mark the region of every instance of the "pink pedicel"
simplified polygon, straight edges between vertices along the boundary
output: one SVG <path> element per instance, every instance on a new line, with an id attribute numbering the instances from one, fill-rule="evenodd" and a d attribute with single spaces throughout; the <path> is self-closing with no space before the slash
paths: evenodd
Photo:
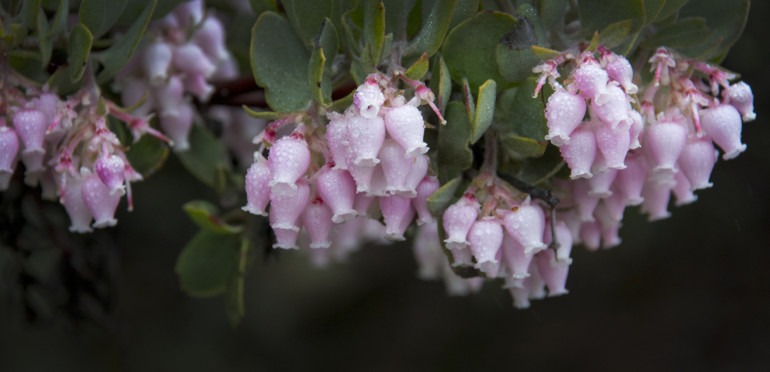
<path id="1" fill-rule="evenodd" d="M 467 237 L 471 251 L 475 259 L 476 263 L 475 267 L 487 275 L 486 276 L 492 278 L 496 277 L 499 269 L 499 263 L 496 257 L 500 249 L 503 239 L 503 229 L 498 220 L 493 217 L 486 217 L 475 222 L 469 231 Z"/>
<path id="2" fill-rule="evenodd" d="M 330 247 L 332 243 L 330 238 L 330 234 L 333 226 L 332 219 L 332 212 L 324 203 L 320 198 L 315 198 L 307 207 L 302 215 L 302 219 L 304 227 L 307 231 L 310 238 L 309 248 L 314 249 L 325 249 Z"/>
<path id="3" fill-rule="evenodd" d="M 297 133 L 283 137 L 275 142 L 271 148 L 268 157 L 268 163 L 272 176 L 272 178 L 269 184 L 273 193 L 289 192 L 297 188 L 296 181 L 304 175 L 310 164 L 310 151 L 307 144 L 302 135 Z"/>
<path id="4" fill-rule="evenodd" d="M 70 219 L 71 224 L 68 231 L 79 233 L 92 232 L 91 223 L 93 216 L 85 201 L 82 190 L 87 174 L 74 176 L 67 173 L 66 179 L 67 186 L 61 196 L 60 201 L 64 207 Z"/>
<path id="5" fill-rule="evenodd" d="M 503 220 L 503 225 L 508 234 L 520 244 L 524 247 L 526 254 L 533 254 L 541 250 L 546 248 L 543 240 L 543 236 L 545 224 L 545 217 L 542 209 L 537 203 L 532 203 L 529 197 L 519 205 L 515 207 L 504 215 Z"/>
<path id="6" fill-rule="evenodd" d="M 301 179 L 296 182 L 294 189 L 288 188 L 279 192 L 271 191 L 270 225 L 274 229 L 283 229 L 299 231 L 299 227 L 298 220 L 306 206 L 309 198 L 309 187 L 307 181 Z"/>
<path id="7" fill-rule="evenodd" d="M 444 241 L 448 249 L 453 250 L 467 247 L 469 243 L 467 239 L 468 232 L 478 216 L 480 205 L 472 194 L 466 194 L 455 203 L 449 206 L 445 211 L 443 215 L 443 227 L 448 237 Z"/>
<path id="8" fill-rule="evenodd" d="M 115 226 L 117 222 L 114 215 L 121 198 L 121 194 L 117 193 L 111 193 L 107 186 L 103 183 L 97 175 L 93 173 L 87 172 L 81 176 L 84 178 L 81 190 L 81 194 L 86 206 L 95 220 L 92 226 L 96 228 Z"/>
<path id="9" fill-rule="evenodd" d="M 417 224 L 420 225 L 434 221 L 434 219 L 429 209 L 427 199 L 441 186 L 437 178 L 432 176 L 425 176 L 416 189 L 416 195 L 414 199 L 412 199 L 412 204 L 418 216 Z"/>
<path id="10" fill-rule="evenodd" d="M 709 188 L 713 185 L 709 180 L 710 176 L 718 158 L 718 153 L 709 137 L 702 137 L 700 138 L 690 138 L 678 160 L 678 167 L 687 178 L 693 190 Z"/>
<path id="11" fill-rule="evenodd" d="M 563 158 L 571 170 L 570 178 L 574 180 L 580 178 L 592 178 L 591 168 L 596 157 L 597 151 L 596 140 L 594 132 L 590 128 L 582 127 L 572 132 L 570 142 L 562 145 L 559 149 Z"/>
<path id="12" fill-rule="evenodd" d="M 94 165 L 94 169 L 99 178 L 108 189 L 111 194 L 119 193 L 121 196 L 124 192 L 125 172 L 126 164 L 120 156 L 113 154 L 102 154 L 97 160 Z"/>
<path id="13" fill-rule="evenodd" d="M 423 142 L 424 130 L 424 122 L 421 113 L 416 107 L 407 104 L 392 108 L 385 113 L 385 126 L 388 133 L 394 141 L 404 148 L 405 152 L 403 156 L 407 158 L 413 158 L 419 155 L 427 153 L 428 149 L 427 144 Z"/>
<path id="14" fill-rule="evenodd" d="M 386 237 L 388 240 L 401 241 L 405 240 L 404 233 L 406 229 L 404 225 L 408 226 L 414 216 L 414 212 L 409 199 L 395 195 L 380 197 L 379 202 L 380 209 L 382 213 L 386 228 Z"/>
<path id="15" fill-rule="evenodd" d="M 248 170 L 245 179 L 245 188 L 247 199 L 247 204 L 242 209 L 250 213 L 257 215 L 267 216 L 266 208 L 270 200 L 270 190 L 269 183 L 272 177 L 267 161 L 261 154 L 255 154 L 255 160 Z"/>
<path id="16" fill-rule="evenodd" d="M 712 137 L 713 141 L 724 151 L 723 160 L 733 159 L 746 149 L 746 145 L 741 143 L 741 136 L 742 128 L 741 115 L 735 107 L 727 104 L 723 104 L 712 108 L 700 111 L 700 121 L 703 129 L 706 134 Z"/>
<path id="17" fill-rule="evenodd" d="M 0 191 L 3 191 L 7 189 L 15 169 L 17 154 L 19 147 L 19 140 L 13 128 L 2 125 L 0 128 Z"/>
<path id="18" fill-rule="evenodd" d="M 562 88 L 559 89 L 549 97 L 546 107 L 545 116 L 547 120 L 548 130 L 545 140 L 550 140 L 554 145 L 559 146 L 569 142 L 571 133 L 581 124 L 586 112 L 586 104 L 585 99 Z"/>
<path id="19" fill-rule="evenodd" d="M 355 182 L 348 172 L 344 170 L 332 169 L 327 166 L 317 173 L 315 180 L 317 193 L 320 197 L 333 212 L 332 221 L 335 223 L 341 223 L 349 220 L 355 217 L 357 213 L 353 208 L 354 202 L 356 195 L 356 187 Z"/>
<path id="20" fill-rule="evenodd" d="M 352 154 L 353 163 L 358 166 L 363 166 L 372 167 L 379 163 L 378 154 L 385 140 L 386 133 L 385 126 L 383 119 L 377 116 L 369 118 L 353 115 L 348 118 L 347 126 L 345 129 L 346 134 L 345 141 Z"/>

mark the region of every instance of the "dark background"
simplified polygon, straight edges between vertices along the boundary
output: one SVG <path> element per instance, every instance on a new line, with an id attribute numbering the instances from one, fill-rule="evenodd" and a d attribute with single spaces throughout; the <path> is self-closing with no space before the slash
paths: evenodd
<path id="1" fill-rule="evenodd" d="M 516 369 L 673 370 L 767 370 L 770 366 L 770 174 L 769 84 L 767 2 L 756 1 L 745 33 L 723 65 L 739 73 L 753 87 L 758 120 L 745 125 L 743 138 L 749 150 L 733 161 L 719 161 L 712 177 L 715 187 L 700 192 L 698 203 L 674 209 L 671 219 L 649 223 L 635 209 L 627 211 L 622 232 L 623 244 L 611 250 L 592 253 L 577 248 L 568 284 L 570 295 L 536 302 L 529 310 L 514 310 L 508 293 L 489 282 L 480 294 L 463 298 L 446 297 L 442 283 L 417 280 L 416 267 L 409 246 L 369 247 L 353 255 L 348 263 L 317 271 L 299 254 L 285 254 L 257 265 L 247 280 L 246 316 L 241 326 L 233 330 L 225 316 L 223 299 L 192 299 L 180 291 L 173 269 L 179 251 L 196 230 L 179 208 L 185 202 L 208 194 L 171 159 L 164 171 L 135 186 L 135 212 L 120 214 L 117 232 L 118 275 L 114 286 L 115 301 L 104 326 L 60 320 L 53 323 L 31 325 L 21 322 L 18 313 L 0 305 L 0 371 L 335 370 L 511 370 Z"/>

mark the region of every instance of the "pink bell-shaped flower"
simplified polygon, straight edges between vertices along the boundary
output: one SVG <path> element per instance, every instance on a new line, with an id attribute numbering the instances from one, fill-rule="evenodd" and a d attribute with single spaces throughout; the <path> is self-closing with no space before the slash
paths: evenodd
<path id="1" fill-rule="evenodd" d="M 663 120 L 647 128 L 643 149 L 646 154 L 653 172 L 667 174 L 674 174 L 677 170 L 675 165 L 686 144 L 687 132 L 684 126 L 676 122 Z"/>
<path id="2" fill-rule="evenodd" d="M 316 190 L 321 198 L 333 212 L 332 221 L 335 223 L 340 223 L 354 218 L 357 214 L 353 207 L 356 194 L 356 186 L 354 180 L 346 170 L 332 169 L 327 166 L 321 169 L 317 174 L 315 179 L 316 185 Z"/>
<path id="3" fill-rule="evenodd" d="M 411 201 L 418 217 L 417 224 L 420 225 L 434 221 L 434 219 L 428 207 L 427 199 L 439 188 L 440 184 L 437 178 L 432 176 L 425 176 L 416 189 L 416 196 Z"/>
<path id="4" fill-rule="evenodd" d="M 358 193 L 355 198 L 353 207 L 356 212 L 358 216 L 363 216 L 365 217 L 369 215 L 369 210 L 375 199 L 375 197 L 366 195 L 365 193 Z"/>
<path id="5" fill-rule="evenodd" d="M 588 180 L 576 180 L 572 182 L 573 193 L 573 198 L 576 205 L 579 218 L 585 222 L 589 222 L 594 221 L 593 213 L 600 200 L 598 196 L 591 195 L 590 191 L 591 187 Z"/>
<path id="6" fill-rule="evenodd" d="M 380 197 L 379 204 L 383 217 L 386 228 L 386 237 L 388 240 L 401 241 L 405 240 L 403 234 L 414 216 L 414 212 L 409 199 L 395 195 Z"/>
<path id="7" fill-rule="evenodd" d="M 146 48 L 142 57 L 142 67 L 151 85 L 158 86 L 164 83 L 168 78 L 168 71 L 172 61 L 173 52 L 171 46 L 167 43 L 160 41 L 155 41 Z"/>
<path id="8" fill-rule="evenodd" d="M 287 229 L 299 231 L 298 220 L 306 206 L 309 198 L 309 186 L 305 179 L 296 180 L 295 189 L 288 188 L 279 192 L 271 191 L 270 225 L 274 229 Z"/>
<path id="9" fill-rule="evenodd" d="M 181 77 L 177 75 L 172 75 L 165 84 L 158 85 L 153 91 L 152 97 L 155 101 L 157 107 L 161 116 L 168 115 L 178 115 L 180 107 L 187 105 L 184 100 L 184 85 Z"/>
<path id="10" fill-rule="evenodd" d="M 379 156 L 381 161 L 381 166 L 384 173 L 386 183 L 385 188 L 386 193 L 391 194 L 402 193 L 405 189 L 405 181 L 412 167 L 413 161 L 411 158 L 404 158 L 404 148 L 394 141 L 389 140 L 385 142 L 380 150 Z"/>
<path id="11" fill-rule="evenodd" d="M 644 130 L 644 120 L 642 116 L 638 111 L 634 110 L 630 110 L 629 115 L 631 122 L 629 130 L 630 138 L 630 142 L 629 149 L 636 149 L 641 147 L 640 138 Z"/>
<path id="12" fill-rule="evenodd" d="M 668 210 L 668 206 L 671 194 L 672 185 L 665 183 L 661 183 L 653 181 L 648 181 L 645 185 L 643 192 L 644 201 L 641 205 L 641 211 L 648 214 L 648 221 L 654 221 L 664 219 L 670 217 L 670 213 Z"/>
<path id="13" fill-rule="evenodd" d="M 728 160 L 736 157 L 746 149 L 746 145 L 741 143 L 741 134 L 742 128 L 741 115 L 735 107 L 725 104 L 712 108 L 700 111 L 700 118 L 702 127 L 706 134 L 710 135 L 715 143 L 724 151 L 723 159 Z"/>
<path id="14" fill-rule="evenodd" d="M 470 229 L 473 224 L 477 219 L 480 207 L 473 194 L 466 194 L 455 203 L 449 206 L 445 211 L 443 215 L 443 227 L 448 237 L 444 241 L 448 249 L 452 250 L 456 249 L 460 249 L 468 246 L 467 236 Z"/>
<path id="15" fill-rule="evenodd" d="M 267 161 L 261 154 L 256 153 L 254 162 L 248 169 L 245 179 L 245 187 L 247 198 L 247 204 L 241 208 L 247 212 L 257 215 L 267 216 L 266 208 L 270 200 L 270 192 L 269 183 L 272 177 Z"/>
<path id="16" fill-rule="evenodd" d="M 211 76 L 217 68 L 210 60 L 199 46 L 189 42 L 175 48 L 173 52 L 173 57 L 172 61 L 175 68 L 187 74 L 194 75 L 201 75 L 207 78 Z"/>
<path id="17" fill-rule="evenodd" d="M 124 192 L 125 172 L 126 164 L 120 156 L 113 154 L 104 154 L 98 157 L 97 161 L 95 162 L 94 167 L 96 173 L 100 179 L 107 187 L 111 194 L 118 193 L 122 196 Z"/>
<path id="18" fill-rule="evenodd" d="M 196 25 L 201 22 L 204 16 L 204 4 L 203 0 L 190 0 L 192 1 L 185 2 L 176 7 L 172 13 L 176 19 L 176 22 L 179 28 L 185 29 Z"/>
<path id="19" fill-rule="evenodd" d="M 685 147 L 678 160 L 678 165 L 681 171 L 687 178 L 693 190 L 708 188 L 713 185 L 709 180 L 710 176 L 718 157 L 718 153 L 709 137 L 702 137 L 700 138 L 691 138 Z"/>
<path id="20" fill-rule="evenodd" d="M 631 124 L 629 99 L 626 93 L 614 83 L 607 85 L 606 89 L 591 102 L 591 115 L 614 128 L 620 123 L 624 121 Z"/>
<path id="21" fill-rule="evenodd" d="M 149 89 L 146 81 L 135 78 L 126 78 L 121 83 L 121 102 L 126 107 L 134 106 L 140 102 L 149 93 Z M 143 103 L 132 111 L 133 114 L 140 117 L 148 115 L 152 107 L 152 100 L 148 96 Z"/>
<path id="22" fill-rule="evenodd" d="M 627 94 L 634 94 L 638 91 L 638 87 L 632 82 L 633 76 L 633 70 L 631 65 L 625 57 L 612 53 L 607 56 L 607 63 L 605 68 L 609 78 L 619 83 L 623 88 Z"/>
<path id="23" fill-rule="evenodd" d="M 386 195 L 385 190 L 386 183 L 381 163 L 374 167 L 362 166 L 349 165 L 348 169 L 356 184 L 356 193 L 364 193 L 369 196 L 382 196 Z"/>
<path id="24" fill-rule="evenodd" d="M 618 172 L 615 184 L 620 192 L 624 197 L 628 205 L 638 205 L 643 202 L 642 191 L 647 176 L 647 172 L 643 157 L 637 154 L 635 154 L 626 158 L 626 168 Z"/>
<path id="25" fill-rule="evenodd" d="M 71 221 L 69 231 L 73 232 L 82 233 L 91 232 L 91 222 L 93 217 L 83 197 L 82 189 L 86 176 L 74 176 L 67 174 L 66 179 L 66 187 L 61 195 L 60 202 L 64 207 Z"/>
<path id="26" fill-rule="evenodd" d="M 207 102 L 214 91 L 214 87 L 210 84 L 208 82 L 205 76 L 201 74 L 187 74 L 184 79 L 184 86 L 185 90 L 192 94 L 202 102 Z"/>
<path id="27" fill-rule="evenodd" d="M 623 217 L 624 212 L 627 205 L 627 200 L 625 196 L 618 192 L 613 194 L 613 195 L 602 200 L 598 206 L 597 204 L 597 210 L 601 207 L 608 218 L 614 221 L 621 221 Z"/>
<path id="28" fill-rule="evenodd" d="M 744 121 L 748 122 L 754 120 L 757 116 L 754 112 L 754 105 L 753 103 L 754 99 L 752 91 L 750 86 L 742 81 L 731 85 L 724 91 L 723 96 L 733 106 L 739 111 Z"/>
<path id="29" fill-rule="evenodd" d="M 366 81 L 365 83 L 358 87 L 353 97 L 353 104 L 358 110 L 361 116 L 365 118 L 376 118 L 385 100 L 384 96 L 376 81 Z"/>
<path id="30" fill-rule="evenodd" d="M 588 179 L 588 183 L 590 187 L 588 194 L 599 198 L 606 198 L 612 196 L 611 188 L 615 180 L 619 170 L 613 169 L 608 169 L 607 171 L 596 174 L 593 178 Z"/>
<path id="31" fill-rule="evenodd" d="M 603 92 L 607 85 L 609 77 L 607 73 L 593 57 L 583 58 L 583 59 L 578 68 L 574 71 L 573 76 L 576 85 L 583 97 L 587 99 L 593 99 L 599 94 Z"/>
<path id="32" fill-rule="evenodd" d="M 452 266 L 455 267 L 468 266 L 472 266 L 473 257 L 469 246 L 467 245 L 461 248 L 452 249 L 451 251 L 453 261 Z"/>
<path id="33" fill-rule="evenodd" d="M 298 230 L 291 229 L 277 228 L 272 228 L 275 236 L 275 242 L 272 247 L 279 249 L 299 249 L 297 241 L 299 234 Z M 272 220 L 272 213 L 271 218 Z"/>
<path id="34" fill-rule="evenodd" d="M 469 231 L 467 237 L 471 251 L 476 261 L 475 267 L 487 275 L 486 276 L 492 278 L 496 277 L 499 267 L 499 263 L 496 257 L 503 241 L 503 229 L 498 220 L 493 217 L 486 217 L 475 222 Z"/>
<path id="35" fill-rule="evenodd" d="M 8 188 L 10 180 L 14 172 L 19 145 L 19 142 L 16 134 L 13 128 L 5 126 L 0 123 L 0 191 L 5 190 Z"/>
<path id="36" fill-rule="evenodd" d="M 117 220 L 113 217 L 121 198 L 121 194 L 117 193 L 110 193 L 109 189 L 100 179 L 96 174 L 87 172 L 81 176 L 84 177 L 81 193 L 84 202 L 94 219 L 93 228 L 99 228 L 117 225 Z"/>
<path id="37" fill-rule="evenodd" d="M 322 199 L 316 198 L 306 208 L 302 216 L 303 226 L 307 231 L 311 241 L 309 247 L 312 249 L 325 249 L 331 246 L 330 234 L 332 227 L 332 212 L 324 203 Z"/>
<path id="38" fill-rule="evenodd" d="M 537 263 L 534 258 L 530 266 L 529 271 L 531 275 L 526 279 L 525 279 L 524 283 L 528 291 L 528 295 L 530 300 L 534 300 L 543 299 L 546 297 L 546 283 L 539 269 L 539 265 Z"/>
<path id="39" fill-rule="evenodd" d="M 292 135 L 283 137 L 276 141 L 270 149 L 268 157 L 268 164 L 272 175 L 272 179 L 269 184 L 273 193 L 289 192 L 289 190 L 296 190 L 297 186 L 296 182 L 305 174 L 310 164 L 310 151 L 303 135 L 295 132 Z"/>
<path id="40" fill-rule="evenodd" d="M 427 143 L 423 142 L 424 132 L 424 123 L 423 118 L 419 110 L 413 106 L 407 104 L 389 109 L 385 114 L 385 126 L 392 139 L 405 149 L 404 157 L 411 158 L 424 154 L 428 151 Z"/>
<path id="41" fill-rule="evenodd" d="M 626 169 L 625 159 L 630 147 L 629 122 L 623 121 L 617 127 L 613 128 L 609 125 L 601 124 L 594 127 L 594 131 L 596 140 L 597 147 L 601 153 L 605 161 L 605 167 L 613 169 Z"/>
<path id="42" fill-rule="evenodd" d="M 580 239 L 585 247 L 590 251 L 595 251 L 599 249 L 601 245 L 601 230 L 599 224 L 595 222 L 588 222 L 581 225 L 580 234 Z"/>
<path id="43" fill-rule="evenodd" d="M 675 197 L 675 205 L 680 206 L 693 203 L 699 198 L 693 193 L 693 189 L 689 181 L 686 176 L 682 172 L 678 172 L 674 178 L 676 182 L 672 189 L 672 191 Z"/>
<path id="44" fill-rule="evenodd" d="M 328 113 L 329 122 L 326 127 L 326 141 L 334 163 L 334 168 L 341 169 L 347 169 L 346 162 L 346 154 L 348 145 L 347 138 L 347 126 L 349 121 L 348 116 L 342 115 L 334 112 Z"/>
<path id="45" fill-rule="evenodd" d="M 605 249 L 609 249 L 618 246 L 623 242 L 619 235 L 619 230 L 621 226 L 620 221 L 610 220 L 606 220 L 599 224 L 600 234 L 601 234 L 602 246 Z"/>
<path id="46" fill-rule="evenodd" d="M 568 292 L 565 287 L 569 269 L 569 264 L 556 260 L 554 252 L 551 250 L 545 250 L 537 255 L 535 258 L 540 275 L 543 279 L 548 289 L 548 296 L 551 297 L 567 294 Z"/>
<path id="47" fill-rule="evenodd" d="M 524 248 L 526 254 L 533 254 L 541 250 L 547 248 L 543 241 L 543 236 L 545 224 L 545 218 L 543 210 L 538 204 L 532 203 L 528 196 L 521 204 L 505 214 L 503 221 L 503 225 L 510 236 L 521 244 Z"/>
<path id="48" fill-rule="evenodd" d="M 429 168 L 429 157 L 426 155 L 419 155 L 413 159 L 410 170 L 405 179 L 403 188 L 400 195 L 410 198 L 416 197 L 417 193 L 416 189 L 419 184 L 426 176 Z"/>
<path id="49" fill-rule="evenodd" d="M 524 246 L 519 243 L 516 239 L 512 238 L 509 234 L 505 234 L 502 244 L 502 259 L 504 263 L 508 278 L 514 280 L 507 284 L 516 286 L 520 286 L 523 284 L 522 280 L 530 276 L 528 271 L 533 255 L 525 253 Z"/>
<path id="50" fill-rule="evenodd" d="M 432 280 L 437 279 L 441 276 L 443 268 L 447 260 L 442 251 L 441 245 L 438 233 L 438 226 L 436 220 L 418 227 L 413 244 L 413 250 L 418 266 L 418 278 L 425 280 Z"/>
<path id="51" fill-rule="evenodd" d="M 355 165 L 372 167 L 379 163 L 378 154 L 385 140 L 386 131 L 384 122 L 382 118 L 378 116 L 369 118 L 353 115 L 349 117 L 347 126 L 346 139 L 352 152 L 353 162 Z"/>
<path id="52" fill-rule="evenodd" d="M 549 98 L 546 106 L 545 115 L 548 127 L 548 133 L 545 137 L 545 140 L 550 140 L 554 145 L 559 146 L 569 142 L 571 133 L 578 127 L 583 120 L 586 112 L 586 104 L 585 99 L 562 88 L 553 93 Z"/>
<path id="53" fill-rule="evenodd" d="M 506 286 L 513 299 L 513 304 L 514 308 L 519 309 L 528 309 L 531 305 L 529 298 L 529 289 L 523 285 L 521 286 Z"/>
<path id="54" fill-rule="evenodd" d="M 198 28 L 193 36 L 193 40 L 204 52 L 212 61 L 221 61 L 227 59 L 229 56 L 225 43 L 225 34 L 222 22 L 215 18 L 208 16 Z"/>
<path id="55" fill-rule="evenodd" d="M 578 178 L 589 178 L 593 176 L 591 172 L 591 166 L 595 159 L 597 151 L 595 135 L 592 130 L 582 127 L 572 132 L 569 143 L 563 144 L 559 149 L 563 158 L 568 165 L 571 171 L 570 178 L 574 180 Z"/>
<path id="56" fill-rule="evenodd" d="M 173 114 L 161 114 L 160 119 L 160 126 L 173 142 L 173 149 L 178 152 L 183 152 L 189 150 L 189 134 L 192 128 L 193 122 L 193 110 L 190 104 L 181 104 Z"/>
<path id="57" fill-rule="evenodd" d="M 15 113 L 13 117 L 13 124 L 16 134 L 23 144 L 22 159 L 28 173 L 36 173 L 43 171 L 43 158 L 45 151 L 43 146 L 45 137 L 45 133 L 49 123 L 44 113 L 38 110 L 23 109 Z"/>

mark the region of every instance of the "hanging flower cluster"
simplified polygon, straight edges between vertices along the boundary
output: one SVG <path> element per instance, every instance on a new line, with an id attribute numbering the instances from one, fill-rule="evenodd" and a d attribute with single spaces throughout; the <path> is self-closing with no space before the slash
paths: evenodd
<path id="1" fill-rule="evenodd" d="M 204 10 L 203 0 L 196 0 L 183 3 L 161 19 L 153 23 L 148 30 L 148 35 L 152 35 L 151 40 L 139 50 L 135 54 L 116 80 L 116 85 L 121 89 L 123 104 L 127 106 L 140 105 L 133 111 L 138 115 L 148 115 L 155 112 L 159 117 L 160 127 L 172 141 L 175 151 L 186 151 L 189 147 L 188 137 L 193 123 L 195 111 L 190 96 L 207 103 L 214 90 L 211 82 L 232 79 L 238 75 L 238 66 L 226 46 L 224 26 L 220 20 Z"/>
<path id="2" fill-rule="evenodd" d="M 43 198 L 51 200 L 59 199 L 69 215 L 71 222 L 70 231 L 81 233 L 90 232 L 94 228 L 113 226 L 117 223 L 114 214 L 123 195 L 128 195 L 128 208 L 132 205 L 130 183 L 141 180 L 142 176 L 132 167 L 118 138 L 107 125 L 109 116 L 124 122 L 137 138 L 146 132 L 164 139 L 163 135 L 151 128 L 145 119 L 124 112 L 113 103 L 102 98 L 97 88 L 91 84 L 63 100 L 56 94 L 36 87 L 19 76 L 11 75 L 5 87 L 0 106 L 0 190 L 6 190 L 16 169 L 18 160 L 24 165 L 24 182 L 29 186 L 41 185 Z M 25 86 L 23 92 L 18 86 Z"/>
<path id="3" fill-rule="evenodd" d="M 423 84 L 401 76 L 391 79 L 381 74 L 371 74 L 355 92 L 352 105 L 342 114 L 330 112 L 326 126 L 301 123 L 282 137 L 279 132 L 291 122 L 289 118 L 270 123 L 261 136 L 263 143 L 270 145 L 267 159 L 258 151 L 246 177 L 247 205 L 242 209 L 256 215 L 269 215 L 270 225 L 276 237 L 275 248 L 295 249 L 302 245 L 315 250 L 333 250 L 338 258 L 343 258 L 362 239 L 405 240 L 404 233 L 416 217 L 418 225 L 434 221 L 427 207 L 427 197 L 438 188 L 438 180 L 429 174 L 428 146 L 423 141 L 425 123 L 418 106 L 424 102 L 432 105 L 433 95 Z M 415 94 L 409 101 L 395 86 L 400 79 L 415 86 Z M 319 261 L 328 259 L 329 253 L 314 253 Z M 298 239 L 301 231 L 306 233 L 306 239 Z M 381 215 L 384 226 L 378 222 Z"/>

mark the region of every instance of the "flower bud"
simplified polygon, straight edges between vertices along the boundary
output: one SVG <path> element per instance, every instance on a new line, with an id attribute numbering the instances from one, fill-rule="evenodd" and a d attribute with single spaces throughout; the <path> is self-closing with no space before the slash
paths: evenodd
<path id="1" fill-rule="evenodd" d="M 455 203 L 449 206 L 445 211 L 443 215 L 443 227 L 448 237 L 444 241 L 448 249 L 452 250 L 467 247 L 468 243 L 466 238 L 471 227 L 478 217 L 480 206 L 472 194 L 466 194 Z"/>
<path id="2" fill-rule="evenodd" d="M 503 241 L 503 229 L 499 222 L 493 217 L 485 217 L 484 219 L 476 221 L 471 227 L 467 237 L 471 251 L 476 261 L 475 267 L 486 274 L 490 278 L 496 277 L 499 269 L 499 263 L 496 257 L 497 256 Z"/>
<path id="3" fill-rule="evenodd" d="M 691 138 L 688 142 L 678 160 L 678 165 L 681 171 L 687 178 L 693 190 L 708 188 L 713 185 L 709 180 L 710 176 L 718 157 L 718 153 L 713 144 L 710 138 L 706 137 L 700 138 Z"/>
<path id="4" fill-rule="evenodd" d="M 257 153 L 255 156 L 255 160 L 248 170 L 245 179 L 245 187 L 247 198 L 247 204 L 242 209 L 250 213 L 257 215 L 267 216 L 265 209 L 270 200 L 270 191 L 269 184 L 271 177 L 271 173 L 267 161 L 262 155 Z"/>
<path id="5" fill-rule="evenodd" d="M 316 183 L 316 189 L 320 197 L 333 212 L 332 221 L 335 223 L 340 223 L 354 218 L 357 214 L 353 207 L 356 194 L 356 186 L 354 180 L 346 170 L 331 169 L 327 166 L 317 173 L 315 181 Z"/>
<path id="6" fill-rule="evenodd" d="M 168 78 L 168 71 L 172 61 L 173 52 L 169 44 L 161 41 L 155 41 L 146 48 L 142 57 L 142 67 L 151 85 L 156 86 L 162 85 Z"/>
<path id="7" fill-rule="evenodd" d="M 746 149 L 746 145 L 741 143 L 741 134 L 742 128 L 741 115 L 734 106 L 723 104 L 716 107 L 700 111 L 701 125 L 706 134 L 710 135 L 715 143 L 724 151 L 723 159 L 728 160 L 736 157 Z"/>
<path id="8" fill-rule="evenodd" d="M 425 176 L 416 189 L 416 195 L 414 199 L 412 199 L 412 204 L 418 216 L 417 224 L 420 225 L 433 221 L 434 219 L 428 207 L 427 199 L 438 189 L 440 185 L 438 179 L 432 176 Z"/>
<path id="9" fill-rule="evenodd" d="M 377 83 L 373 81 L 368 81 L 358 87 L 353 97 L 353 102 L 362 117 L 367 118 L 376 118 L 385 100 L 385 98 Z"/>
<path id="10" fill-rule="evenodd" d="M 16 162 L 16 157 L 18 152 L 19 146 L 18 138 L 13 128 L 1 125 L 5 123 L 0 123 L 0 191 L 6 190 L 13 175 Z"/>
<path id="11" fill-rule="evenodd" d="M 299 179 L 294 189 L 288 188 L 279 192 L 271 191 L 270 225 L 274 229 L 283 229 L 299 231 L 298 220 L 306 206 L 309 198 L 309 187 L 306 179 Z"/>
<path id="12" fill-rule="evenodd" d="M 580 91 L 582 96 L 587 99 L 593 99 L 599 94 L 603 92 L 606 87 L 609 78 L 607 73 L 598 63 L 593 57 L 583 59 L 578 68 L 574 71 L 573 76 L 576 86 Z"/>
<path id="13" fill-rule="evenodd" d="M 580 178 L 590 178 L 594 175 L 591 172 L 591 167 L 596 157 L 597 151 L 595 133 L 590 129 L 585 127 L 581 127 L 572 132 L 569 143 L 563 144 L 559 149 L 562 157 L 568 165 L 571 171 L 570 178 L 574 180 Z"/>
<path id="14" fill-rule="evenodd" d="M 385 140 L 386 131 L 383 119 L 377 116 L 369 118 L 354 115 L 349 117 L 346 132 L 346 139 L 352 152 L 353 162 L 355 165 L 372 167 L 379 163 L 378 154 Z"/>
<path id="15" fill-rule="evenodd" d="M 303 224 L 309 235 L 311 240 L 310 245 L 310 249 L 325 249 L 331 246 L 330 234 L 332 227 L 332 212 L 324 203 L 320 198 L 316 198 L 306 208 L 302 216 Z"/>
<path id="16" fill-rule="evenodd" d="M 104 154 L 98 158 L 94 166 L 95 171 L 99 178 L 109 190 L 110 194 L 118 193 L 118 194 L 123 196 L 124 190 L 123 184 L 125 180 L 125 168 L 126 164 L 120 156 L 113 154 L 110 155 Z"/>
<path id="17" fill-rule="evenodd" d="M 424 123 L 423 118 L 419 110 L 415 107 L 407 104 L 392 108 L 385 113 L 385 126 L 389 135 L 402 147 L 406 150 L 402 156 L 409 158 L 413 158 L 418 155 L 425 154 L 428 150 L 427 144 L 423 142 L 424 130 Z"/>
<path id="18" fill-rule="evenodd" d="M 543 239 L 545 220 L 544 212 L 540 206 L 532 203 L 529 197 L 522 203 L 506 213 L 503 219 L 503 225 L 510 236 L 521 244 L 524 248 L 526 254 L 532 254 L 546 248 Z"/>
<path id="19" fill-rule="evenodd" d="M 571 133 L 578 127 L 583 120 L 586 112 L 586 103 L 584 99 L 576 94 L 571 93 L 564 89 L 559 89 L 549 97 L 546 107 L 545 116 L 547 120 L 548 130 L 545 140 L 550 140 L 554 145 L 559 146 L 569 142 Z"/>
<path id="20" fill-rule="evenodd" d="M 728 102 L 737 109 L 742 116 L 743 120 L 747 122 L 755 119 L 756 115 L 754 112 L 754 105 L 753 103 L 754 99 L 752 91 L 750 86 L 742 81 L 731 85 L 724 91 L 723 95 Z"/>
<path id="21" fill-rule="evenodd" d="M 310 151 L 307 143 L 301 134 L 296 133 L 289 136 L 283 137 L 275 142 L 271 148 L 268 157 L 268 163 L 272 175 L 272 179 L 269 184 L 273 193 L 297 189 L 296 181 L 304 175 L 308 168 L 310 163 Z"/>
<path id="22" fill-rule="evenodd" d="M 116 210 L 121 198 L 121 194 L 117 193 L 110 193 L 109 189 L 100 179 L 96 174 L 88 172 L 83 176 L 84 178 L 81 193 L 84 202 L 94 219 L 93 227 L 98 228 L 114 226 L 118 223 L 114 216 Z"/>
<path id="23" fill-rule="evenodd" d="M 379 204 L 386 227 L 386 238 L 389 240 L 400 241 L 405 240 L 403 235 L 414 216 L 414 211 L 411 207 L 410 200 L 401 196 L 393 195 L 381 197 L 379 200 Z"/>

